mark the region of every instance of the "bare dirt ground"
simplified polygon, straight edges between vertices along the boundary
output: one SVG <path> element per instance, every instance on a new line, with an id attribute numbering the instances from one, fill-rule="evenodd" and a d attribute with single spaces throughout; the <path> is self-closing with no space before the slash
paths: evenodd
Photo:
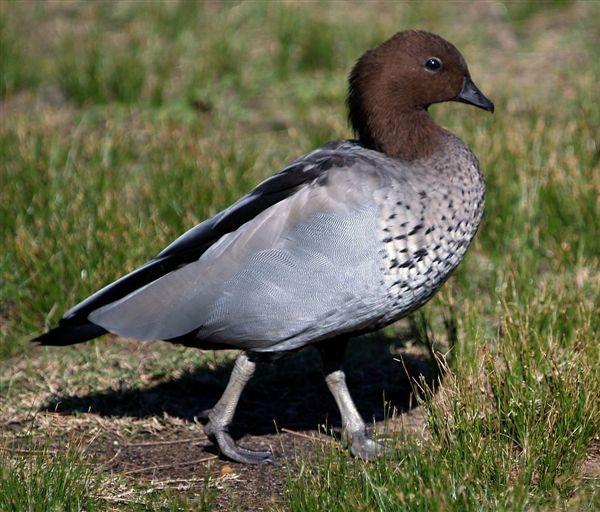
<path id="1" fill-rule="evenodd" d="M 179 361 L 183 368 L 170 371 L 160 366 L 161 356 L 166 360 L 173 347 L 166 344 L 142 344 L 110 339 L 72 349 L 41 349 L 29 357 L 2 363 L 2 374 L 12 376 L 0 401 L 0 435 L 4 438 L 6 449 L 25 453 L 42 445 L 52 452 L 75 446 L 89 455 L 92 464 L 109 477 L 110 486 L 103 490 L 103 498 L 116 504 L 138 502 L 142 493 L 152 490 L 173 489 L 194 496 L 216 488 L 215 510 L 265 510 L 282 501 L 286 477 L 324 449 L 337 449 L 340 424 L 336 406 L 324 383 L 316 353 L 309 349 L 269 364 L 259 364 L 256 376 L 245 389 L 231 432 L 243 445 L 254 448 L 268 447 L 274 451 L 274 465 L 246 466 L 224 460 L 204 434 L 198 415 L 217 401 L 227 381 L 232 365 L 231 357 L 203 365 L 186 365 L 185 357 Z M 420 436 L 424 429 L 423 415 L 418 408 L 414 408 L 413 379 L 422 377 L 431 384 L 439 375 L 426 348 L 406 344 L 406 340 L 380 336 L 355 340 L 349 349 L 346 363 L 349 384 L 360 411 L 375 431 L 409 429 Z M 388 407 L 397 411 L 391 418 L 384 411 Z M 167 367 L 178 365 L 177 360 L 168 359 Z"/>

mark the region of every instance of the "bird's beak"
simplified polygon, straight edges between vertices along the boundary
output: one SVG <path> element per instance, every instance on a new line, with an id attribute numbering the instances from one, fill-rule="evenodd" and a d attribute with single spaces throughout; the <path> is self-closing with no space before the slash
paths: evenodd
<path id="1" fill-rule="evenodd" d="M 478 89 L 469 76 L 466 76 L 463 85 L 461 92 L 453 99 L 456 101 L 470 104 L 488 111 L 492 113 L 494 112 L 494 104 Z"/>

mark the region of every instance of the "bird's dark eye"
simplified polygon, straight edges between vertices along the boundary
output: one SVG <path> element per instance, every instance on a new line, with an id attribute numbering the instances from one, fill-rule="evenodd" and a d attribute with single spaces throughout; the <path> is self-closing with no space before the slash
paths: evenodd
<path id="1" fill-rule="evenodd" d="M 436 57 L 430 57 L 425 63 L 425 67 L 428 71 L 435 72 L 440 71 L 442 68 L 442 63 L 440 59 Z"/>

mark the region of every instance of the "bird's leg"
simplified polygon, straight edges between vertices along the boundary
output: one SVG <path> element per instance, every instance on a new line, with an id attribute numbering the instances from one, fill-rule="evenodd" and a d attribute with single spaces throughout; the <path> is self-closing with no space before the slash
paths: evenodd
<path id="1" fill-rule="evenodd" d="M 319 347 L 326 382 L 338 406 L 342 421 L 342 435 L 350 444 L 350 450 L 353 455 L 366 460 L 373 459 L 383 452 L 383 447 L 368 436 L 365 424 L 353 401 L 347 386 L 344 372 L 341 367 L 342 358 L 347 344 L 347 340 L 334 340 L 322 343 Z"/>
<path id="2" fill-rule="evenodd" d="M 253 464 L 270 461 L 271 452 L 267 450 L 261 451 L 250 450 L 237 445 L 229 434 L 228 429 L 233 418 L 241 394 L 246 384 L 254 373 L 256 365 L 245 353 L 241 353 L 236 359 L 233 370 L 225 390 L 217 403 L 206 415 L 208 421 L 204 427 L 206 435 L 217 444 L 222 454 L 233 461 L 244 463 Z"/>

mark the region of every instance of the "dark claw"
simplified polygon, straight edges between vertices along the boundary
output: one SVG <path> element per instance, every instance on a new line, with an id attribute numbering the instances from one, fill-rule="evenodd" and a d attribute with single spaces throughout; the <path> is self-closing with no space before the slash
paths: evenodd
<path id="1" fill-rule="evenodd" d="M 213 409 L 206 409 L 202 411 L 196 416 L 198 419 L 205 420 L 209 420 L 209 415 L 212 410 Z"/>

